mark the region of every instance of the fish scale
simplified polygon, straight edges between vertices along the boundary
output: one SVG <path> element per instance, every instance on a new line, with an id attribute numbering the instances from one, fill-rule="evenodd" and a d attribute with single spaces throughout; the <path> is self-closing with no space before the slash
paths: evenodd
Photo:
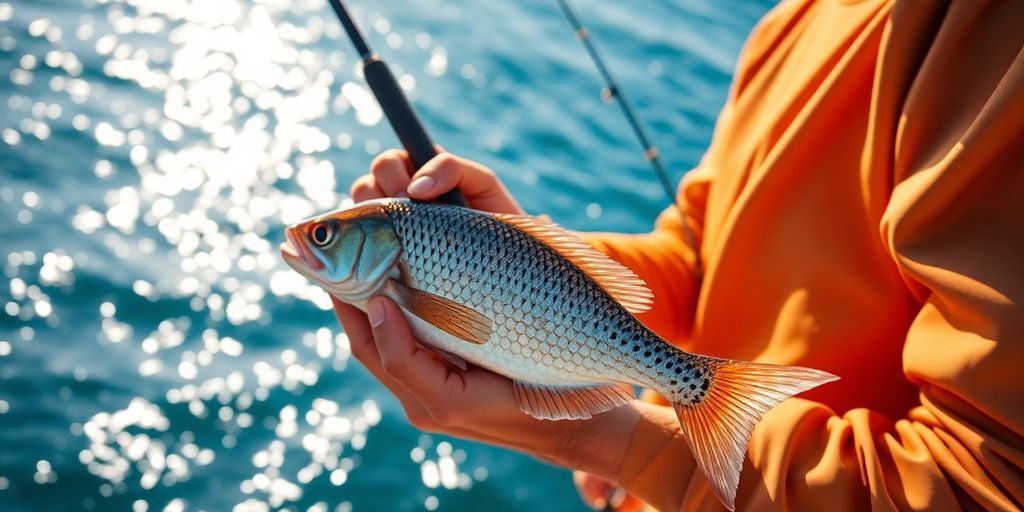
<path id="1" fill-rule="evenodd" d="M 445 348 L 486 367 L 497 363 L 513 365 L 501 369 L 515 378 L 542 384 L 605 384 L 624 381 L 661 390 L 667 385 L 655 379 L 671 370 L 667 357 L 655 364 L 654 346 L 660 354 L 672 348 L 639 322 L 590 278 L 557 252 L 511 226 L 491 217 L 458 207 L 394 201 L 384 207 L 403 245 L 401 264 L 410 277 L 411 286 L 463 304 L 491 319 L 496 327 L 489 343 L 476 347 L 457 342 Z M 690 363 L 685 374 L 689 381 L 708 380 L 708 371 Z M 700 392 L 686 389 L 668 392 L 689 403 L 699 401 Z M 676 350 L 676 357 L 686 358 L 688 354 Z M 432 264 L 441 254 L 440 265 Z M 615 344 L 612 335 L 623 342 Z"/>
<path id="2" fill-rule="evenodd" d="M 661 339 L 632 315 L 651 307 L 651 293 L 634 274 L 588 246 L 576 236 L 546 220 L 525 216 L 490 214 L 453 206 L 390 199 L 366 202 L 289 227 L 282 253 L 289 265 L 339 299 L 366 311 L 370 297 L 385 294 L 401 306 L 415 338 L 465 369 L 467 361 L 513 379 L 513 395 L 521 411 L 544 420 L 583 420 L 629 403 L 633 398 L 616 383 L 634 384 L 653 389 L 670 401 L 697 463 L 715 493 L 727 508 L 732 508 L 746 446 L 753 429 L 767 411 L 790 396 L 837 378 L 829 373 L 807 368 L 735 361 L 688 353 Z"/>

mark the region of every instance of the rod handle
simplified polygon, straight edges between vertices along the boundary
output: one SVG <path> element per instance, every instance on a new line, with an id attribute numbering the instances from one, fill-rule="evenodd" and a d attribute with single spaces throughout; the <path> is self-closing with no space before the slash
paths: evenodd
<path id="1" fill-rule="evenodd" d="M 407 152 L 415 169 L 419 169 L 428 161 L 439 154 L 434 144 L 385 62 L 372 55 L 363 61 L 365 79 L 373 92 L 390 124 Z M 466 201 L 456 188 L 438 197 L 436 201 L 459 206 L 467 207 Z"/>

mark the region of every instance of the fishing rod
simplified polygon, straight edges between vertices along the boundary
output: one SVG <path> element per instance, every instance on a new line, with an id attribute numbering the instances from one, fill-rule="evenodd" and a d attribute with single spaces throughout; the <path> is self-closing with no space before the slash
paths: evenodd
<path id="1" fill-rule="evenodd" d="M 643 149 L 645 158 L 652 166 L 669 201 L 681 211 L 676 199 L 676 190 L 662 162 L 656 149 L 639 120 L 631 104 L 607 66 L 585 27 L 567 0 L 556 0 L 562 12 L 583 45 L 605 84 L 605 88 L 602 92 L 602 97 L 609 102 L 614 99 L 618 104 L 633 132 Z M 696 239 L 684 216 L 681 223 L 687 244 L 696 249 Z M 695 270 L 698 280 L 702 274 L 702 269 L 699 252 L 695 250 L 696 254 Z"/>
<path id="2" fill-rule="evenodd" d="M 439 153 L 386 63 L 371 50 L 362 33 L 348 12 L 341 0 L 328 0 L 340 20 L 349 38 L 360 55 L 366 81 L 403 147 L 407 152 L 414 168 L 417 170 Z M 466 207 L 467 203 L 462 195 L 456 188 L 439 196 L 436 200 L 444 203 Z"/>

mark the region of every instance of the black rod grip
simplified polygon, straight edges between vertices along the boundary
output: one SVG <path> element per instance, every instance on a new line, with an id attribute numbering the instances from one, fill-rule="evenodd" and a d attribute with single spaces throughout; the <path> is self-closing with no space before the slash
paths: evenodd
<path id="1" fill-rule="evenodd" d="M 433 142 L 386 64 L 374 55 L 364 60 L 364 73 L 366 80 L 402 145 L 407 152 L 415 169 L 419 169 L 428 161 L 438 154 Z M 436 198 L 439 202 L 466 207 L 467 203 L 456 188 Z"/>

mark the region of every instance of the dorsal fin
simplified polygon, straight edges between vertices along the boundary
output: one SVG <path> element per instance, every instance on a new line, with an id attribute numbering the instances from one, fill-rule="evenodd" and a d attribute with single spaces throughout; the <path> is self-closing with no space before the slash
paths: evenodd
<path id="1" fill-rule="evenodd" d="M 649 310 L 653 302 L 653 295 L 644 282 L 630 270 L 595 249 L 577 235 L 545 218 L 525 215 L 503 214 L 494 214 L 496 219 L 511 225 L 536 238 L 572 262 L 595 281 L 607 292 L 629 311 L 635 314 Z"/>

